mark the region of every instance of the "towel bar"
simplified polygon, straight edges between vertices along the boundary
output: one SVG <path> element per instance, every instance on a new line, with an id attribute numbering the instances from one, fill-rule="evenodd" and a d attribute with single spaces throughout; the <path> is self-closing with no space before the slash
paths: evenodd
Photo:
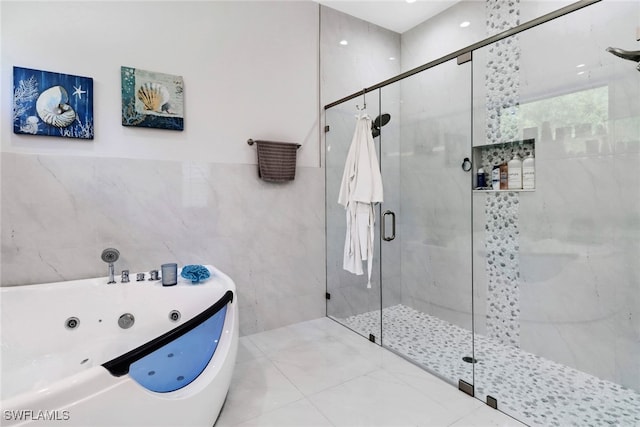
<path id="1" fill-rule="evenodd" d="M 252 139 L 248 139 L 247 141 L 248 145 L 253 145 L 253 144 L 258 141 L 256 141 Z M 301 144 L 295 144 L 299 150 L 300 146 L 301 148 Z"/>
<path id="2" fill-rule="evenodd" d="M 251 145 L 255 144 L 257 147 L 256 151 L 257 155 L 258 175 L 263 181 L 278 182 L 285 182 L 295 179 L 297 150 L 300 148 L 300 144 L 259 140 L 249 139 L 247 144 Z"/>

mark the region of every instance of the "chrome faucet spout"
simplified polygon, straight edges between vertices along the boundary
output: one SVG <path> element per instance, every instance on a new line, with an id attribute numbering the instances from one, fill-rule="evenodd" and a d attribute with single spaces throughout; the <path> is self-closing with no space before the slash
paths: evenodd
<path id="1" fill-rule="evenodd" d="M 114 277 L 115 273 L 114 263 L 110 262 L 108 265 L 108 271 L 109 279 L 107 283 L 108 284 L 115 284 L 116 282 Z"/>

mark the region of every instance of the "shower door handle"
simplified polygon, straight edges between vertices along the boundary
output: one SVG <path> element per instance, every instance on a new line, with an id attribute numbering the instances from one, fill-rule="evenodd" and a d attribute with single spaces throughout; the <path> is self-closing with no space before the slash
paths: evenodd
<path id="1" fill-rule="evenodd" d="M 383 240 L 387 241 L 391 241 L 395 239 L 396 235 L 396 217 L 394 212 L 389 210 L 388 210 L 383 213 L 382 220 L 382 236 Z M 390 237 L 386 235 L 386 219 L 387 215 L 391 215 L 392 219 L 392 234 Z"/>

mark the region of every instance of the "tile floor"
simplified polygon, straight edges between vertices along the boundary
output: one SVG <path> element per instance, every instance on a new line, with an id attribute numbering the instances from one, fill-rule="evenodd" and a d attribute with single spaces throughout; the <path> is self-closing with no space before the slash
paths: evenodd
<path id="1" fill-rule="evenodd" d="M 453 382 L 462 379 L 475 384 L 475 396 L 484 401 L 488 393 L 496 398 L 500 408 L 528 425 L 557 427 L 568 426 L 592 427 L 601 426 L 640 426 L 640 393 L 525 351 L 480 334 L 473 335 L 470 331 L 404 305 L 395 305 L 382 310 L 382 323 L 385 327 L 381 337 L 386 346 L 408 357 Z M 371 332 L 380 336 L 380 311 L 373 311 L 337 320 L 366 337 Z M 460 355 L 473 355 L 477 360 L 477 364 L 473 365 L 463 362 Z M 474 349 L 470 348 L 475 337 Z"/>
<path id="2" fill-rule="evenodd" d="M 315 426 L 525 426 L 517 421 L 487 406 L 482 402 L 459 391 L 454 387 L 377 345 L 370 342 L 329 318 L 321 318 L 241 338 L 234 376 L 225 405 L 215 427 L 243 426 L 309 427 Z"/>

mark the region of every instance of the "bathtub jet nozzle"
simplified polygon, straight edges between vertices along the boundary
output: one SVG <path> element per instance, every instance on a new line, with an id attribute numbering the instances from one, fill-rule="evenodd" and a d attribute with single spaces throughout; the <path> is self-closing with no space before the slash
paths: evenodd
<path id="1" fill-rule="evenodd" d="M 112 284 L 116 283 L 114 276 L 115 273 L 114 264 L 119 258 L 120 253 L 117 249 L 113 248 L 108 248 L 103 250 L 101 257 L 103 261 L 108 263 L 108 271 L 109 279 L 108 284 Z"/>

